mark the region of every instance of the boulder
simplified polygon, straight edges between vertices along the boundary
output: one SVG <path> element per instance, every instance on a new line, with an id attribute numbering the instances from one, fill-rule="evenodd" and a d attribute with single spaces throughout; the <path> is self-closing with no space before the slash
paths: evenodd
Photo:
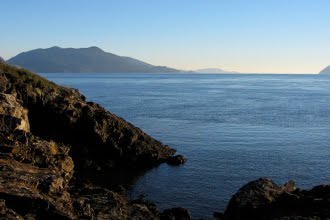
<path id="1" fill-rule="evenodd" d="M 242 187 L 231 199 L 223 215 L 217 215 L 218 219 L 246 219 L 247 216 L 252 219 L 326 219 L 330 218 L 330 186 L 326 185 L 318 186 L 308 191 L 299 189 L 295 189 L 294 182 L 290 181 L 282 186 L 278 186 L 271 180 L 267 178 L 262 178 L 251 182 Z"/>

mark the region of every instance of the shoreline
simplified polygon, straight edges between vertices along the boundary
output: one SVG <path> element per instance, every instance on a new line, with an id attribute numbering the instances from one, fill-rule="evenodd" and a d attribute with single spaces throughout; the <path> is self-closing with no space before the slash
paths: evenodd
<path id="1" fill-rule="evenodd" d="M 0 64 L 0 79 L 1 131 L 0 140 L 3 147 L 0 153 L 1 184 L 0 193 L 0 208 L 5 211 L 1 212 L 0 216 L 23 218 L 31 217 L 36 218 L 52 218 L 75 219 L 81 218 L 98 219 L 109 219 L 113 218 L 122 219 L 191 219 L 189 211 L 182 208 L 175 208 L 167 210 L 161 213 L 154 204 L 142 197 L 136 200 L 128 199 L 125 188 L 115 183 L 113 188 L 102 187 L 102 179 L 111 177 L 116 182 L 118 175 L 104 176 L 108 172 L 124 168 L 136 173 L 144 169 L 149 169 L 165 162 L 177 165 L 186 162 L 183 157 L 174 157 L 175 150 L 159 142 L 124 120 L 109 112 L 96 103 L 86 102 L 84 97 L 77 90 L 59 86 L 28 71 L 5 64 Z M 244 219 L 247 215 L 267 219 L 303 216 L 307 219 L 315 215 L 319 217 L 329 217 L 330 185 L 320 186 L 308 191 L 293 188 L 295 183 L 291 182 L 283 186 L 278 186 L 269 179 L 264 178 L 249 183 L 241 188 L 233 197 L 224 213 L 215 213 L 215 217 L 219 219 Z M 86 170 L 93 173 L 92 177 L 81 174 Z M 24 208 L 26 202 L 32 205 Z M 101 180 L 96 179 L 96 174 Z"/>

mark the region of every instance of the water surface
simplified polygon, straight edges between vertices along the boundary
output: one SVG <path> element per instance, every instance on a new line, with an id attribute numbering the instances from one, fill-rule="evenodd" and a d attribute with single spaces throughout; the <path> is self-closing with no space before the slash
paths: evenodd
<path id="1" fill-rule="evenodd" d="M 104 107 L 139 127 L 154 137 L 178 150 L 178 153 L 183 154 L 188 158 L 188 163 L 179 167 L 172 167 L 165 164 L 150 171 L 138 179 L 130 193 L 134 197 L 144 194 L 162 209 L 177 206 L 182 206 L 191 210 L 194 218 L 211 217 L 213 211 L 223 211 L 230 197 L 244 184 L 260 177 L 270 177 L 280 185 L 291 179 L 295 180 L 299 187 L 309 188 L 315 185 L 330 182 L 330 77 L 317 75 L 216 75 L 192 74 L 42 74 L 48 78 L 60 84 L 77 88 L 90 100 L 100 103 Z"/>

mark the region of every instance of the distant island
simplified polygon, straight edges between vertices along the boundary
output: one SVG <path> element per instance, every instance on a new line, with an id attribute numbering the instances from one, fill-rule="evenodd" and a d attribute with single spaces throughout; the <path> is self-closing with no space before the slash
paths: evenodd
<path id="1" fill-rule="evenodd" d="M 202 73 L 217 74 L 235 74 L 239 72 L 232 71 L 228 71 L 218 68 L 204 68 L 206 69 L 201 69 L 193 71 L 196 73 Z"/>
<path id="2" fill-rule="evenodd" d="M 319 72 L 321 73 L 318 74 L 330 74 L 330 66 L 327 66 L 326 68 Z"/>
<path id="3" fill-rule="evenodd" d="M 138 60 L 133 58 L 121 56 L 103 51 L 103 50 L 97 47 L 81 48 L 76 49 L 74 48 L 68 48 L 53 47 L 45 49 L 37 49 L 21 53 L 7 61 L 7 63 L 17 66 L 29 69 L 36 72 L 43 73 L 171 73 L 182 72 L 179 70 L 162 66 L 155 66 Z"/>
<path id="4" fill-rule="evenodd" d="M 107 52 L 95 46 L 86 48 L 63 48 L 55 46 L 54 47 L 43 49 L 36 49 L 21 53 L 6 61 L 0 57 L 0 62 L 6 62 L 13 65 L 29 69 L 35 72 L 44 73 L 194 73 L 217 74 L 234 74 L 239 72 L 225 70 L 218 68 L 205 68 L 192 71 L 188 70 L 186 71 L 164 66 L 156 66 L 130 57 L 122 56 Z"/>

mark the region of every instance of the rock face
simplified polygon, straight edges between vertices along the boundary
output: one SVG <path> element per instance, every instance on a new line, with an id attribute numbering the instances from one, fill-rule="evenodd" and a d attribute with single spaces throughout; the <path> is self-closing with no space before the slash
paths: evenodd
<path id="1" fill-rule="evenodd" d="M 2 123 L 8 125 L 10 130 L 23 130 L 27 132 L 31 131 L 30 130 L 30 127 L 28 119 L 28 111 L 19 104 L 14 96 L 7 94 L 0 93 L 0 119 Z"/>
<path id="2" fill-rule="evenodd" d="M 295 189 L 294 182 L 290 181 L 283 186 L 278 186 L 271 180 L 267 178 L 262 178 L 251 182 L 241 188 L 231 199 L 224 214 L 222 215 L 217 214 L 216 216 L 220 219 L 246 219 L 247 215 L 251 219 L 330 219 L 330 186 L 328 185 L 318 186 L 308 191 L 299 189 Z"/>
<path id="3" fill-rule="evenodd" d="M 83 174 L 88 169 L 104 179 L 117 177 L 108 175 L 108 171 L 119 169 L 135 169 L 155 166 L 171 157 L 176 152 L 172 149 L 160 143 L 126 121 L 108 112 L 96 103 L 86 102 L 84 97 L 76 90 L 58 86 L 28 71 L 0 63 L 0 219 L 159 219 L 161 214 L 154 204 L 140 199 L 132 201 L 127 197 L 124 190 L 116 190 L 110 187 L 106 188 Z"/>
<path id="4" fill-rule="evenodd" d="M 327 66 L 326 68 L 319 72 L 321 73 L 318 74 L 330 74 L 330 66 Z"/>

